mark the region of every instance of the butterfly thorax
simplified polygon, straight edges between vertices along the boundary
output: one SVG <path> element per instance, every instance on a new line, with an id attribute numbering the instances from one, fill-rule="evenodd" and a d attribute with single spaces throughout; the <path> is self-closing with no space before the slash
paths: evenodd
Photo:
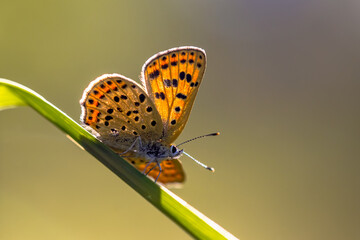
<path id="1" fill-rule="evenodd" d="M 161 162 L 166 159 L 176 159 L 180 158 L 183 152 L 183 150 L 179 150 L 174 146 L 176 145 L 166 145 L 163 143 L 159 141 L 144 142 L 139 141 L 138 143 L 133 146 L 124 154 L 117 149 L 113 149 L 117 152 L 122 156 L 126 158 L 133 158 L 142 159 L 146 162 Z"/>
<path id="2" fill-rule="evenodd" d="M 161 142 L 157 141 L 155 142 L 151 142 L 139 144 L 131 151 L 131 156 L 144 159 L 146 162 L 149 161 L 155 161 L 160 162 L 166 159 L 177 159 L 181 156 L 183 151 L 181 149 L 180 151 L 173 145 L 166 145 Z"/>

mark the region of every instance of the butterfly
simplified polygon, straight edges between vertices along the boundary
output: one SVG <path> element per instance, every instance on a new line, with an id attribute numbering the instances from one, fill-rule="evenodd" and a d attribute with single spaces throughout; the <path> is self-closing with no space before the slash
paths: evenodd
<path id="1" fill-rule="evenodd" d="M 164 184 L 173 184 L 185 182 L 185 175 L 179 157 L 183 154 L 183 150 L 178 149 L 173 143 L 183 130 L 188 119 L 206 68 L 206 54 L 204 50 L 196 47 L 179 47 L 160 52 L 148 59 L 142 67 L 141 78 L 142 86 L 136 82 L 124 76 L 117 74 L 105 74 L 92 81 L 84 92 L 80 103 L 82 108 L 81 121 L 85 128 L 92 133 L 101 141 L 110 147 L 140 171 L 145 173 L 157 181 Z"/>

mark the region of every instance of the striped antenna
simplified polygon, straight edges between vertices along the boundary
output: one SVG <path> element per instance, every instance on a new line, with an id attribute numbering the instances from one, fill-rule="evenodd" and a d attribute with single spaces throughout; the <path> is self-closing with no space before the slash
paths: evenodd
<path id="1" fill-rule="evenodd" d="M 212 133 L 196 137 L 188 140 L 184 142 L 179 144 L 178 146 L 177 144 L 177 147 L 184 144 L 197 139 L 209 136 L 217 136 L 221 134 L 218 132 L 214 133 Z"/>
<path id="2" fill-rule="evenodd" d="M 211 171 L 214 172 L 215 170 L 215 169 L 204 164 L 199 161 L 187 153 L 185 152 L 183 152 L 183 153 L 194 161 L 198 164 L 206 169 Z M 177 146 L 177 147 L 184 144 L 197 139 L 210 136 L 217 136 L 221 133 L 217 132 L 216 133 L 212 133 L 196 137 L 188 140 L 178 145 Z"/>
<path id="3" fill-rule="evenodd" d="M 183 152 L 183 153 L 194 161 L 198 164 L 206 169 L 211 171 L 214 172 L 215 170 L 215 169 L 204 164 L 194 158 L 185 152 Z"/>

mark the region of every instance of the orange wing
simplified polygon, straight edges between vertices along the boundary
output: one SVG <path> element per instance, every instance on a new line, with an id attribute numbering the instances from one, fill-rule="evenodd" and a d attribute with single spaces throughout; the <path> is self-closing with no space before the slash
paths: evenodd
<path id="1" fill-rule="evenodd" d="M 170 144 L 177 138 L 184 128 L 190 113 L 199 87 L 202 80 L 206 65 L 206 55 L 204 50 L 194 47 L 181 47 L 171 49 L 157 54 L 150 58 L 144 65 L 142 71 L 142 80 L 148 94 L 154 103 L 161 117 L 164 127 L 164 135 L 162 139 L 164 142 Z"/>
<path id="2" fill-rule="evenodd" d="M 156 141 L 163 135 L 163 126 L 161 122 L 161 118 L 154 104 L 140 85 L 134 81 L 118 74 L 104 74 L 93 81 L 86 89 L 80 102 L 82 107 L 81 121 L 85 127 L 106 144 L 122 152 L 128 149 L 138 136 L 141 136 L 142 140 L 147 141 Z"/>
<path id="3" fill-rule="evenodd" d="M 160 163 L 160 165 L 162 169 L 160 176 L 157 181 L 165 185 L 169 186 L 173 186 L 175 187 L 181 185 L 185 180 L 185 175 L 181 162 L 177 159 L 174 159 L 170 160 L 165 160 Z M 136 158 L 130 157 L 124 157 L 124 158 L 140 171 L 143 172 L 147 164 L 143 159 Z M 148 166 L 147 171 L 153 168 L 148 174 L 151 178 L 156 179 L 159 173 L 159 169 L 158 167 L 152 168 L 156 165 L 155 161 Z"/>

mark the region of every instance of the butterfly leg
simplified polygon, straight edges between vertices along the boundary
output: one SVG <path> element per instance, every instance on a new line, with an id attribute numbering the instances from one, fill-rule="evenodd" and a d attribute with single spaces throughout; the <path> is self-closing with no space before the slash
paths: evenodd
<path id="1" fill-rule="evenodd" d="M 155 180 L 155 184 L 157 182 L 158 178 L 159 178 L 162 171 L 162 170 L 161 166 L 158 161 L 156 161 L 157 163 L 158 168 L 159 166 L 159 173 L 156 179 Z"/>
<path id="2" fill-rule="evenodd" d="M 132 149 L 133 149 L 137 141 L 139 141 L 140 146 L 141 148 L 142 144 L 141 141 L 140 136 L 136 138 L 129 148 L 125 151 L 121 153 L 118 154 L 121 156 L 122 156 L 128 152 Z M 135 149 L 134 151 L 136 151 Z"/>
<path id="3" fill-rule="evenodd" d="M 145 173 L 146 170 L 149 165 L 153 162 L 155 161 L 150 161 L 146 166 L 143 172 L 146 176 L 147 175 L 155 168 L 158 166 L 156 165 L 146 172 L 146 174 Z"/>
<path id="4" fill-rule="evenodd" d="M 159 167 L 159 173 L 155 180 L 155 182 L 157 181 L 160 176 L 160 175 L 162 171 L 161 165 L 160 165 L 159 161 L 155 160 L 156 161 L 156 165 L 146 172 L 146 174 L 145 173 L 146 170 L 149 165 L 153 162 L 155 161 L 150 161 L 146 166 L 143 172 L 143 174 L 147 175 L 151 172 L 154 168 Z"/>

